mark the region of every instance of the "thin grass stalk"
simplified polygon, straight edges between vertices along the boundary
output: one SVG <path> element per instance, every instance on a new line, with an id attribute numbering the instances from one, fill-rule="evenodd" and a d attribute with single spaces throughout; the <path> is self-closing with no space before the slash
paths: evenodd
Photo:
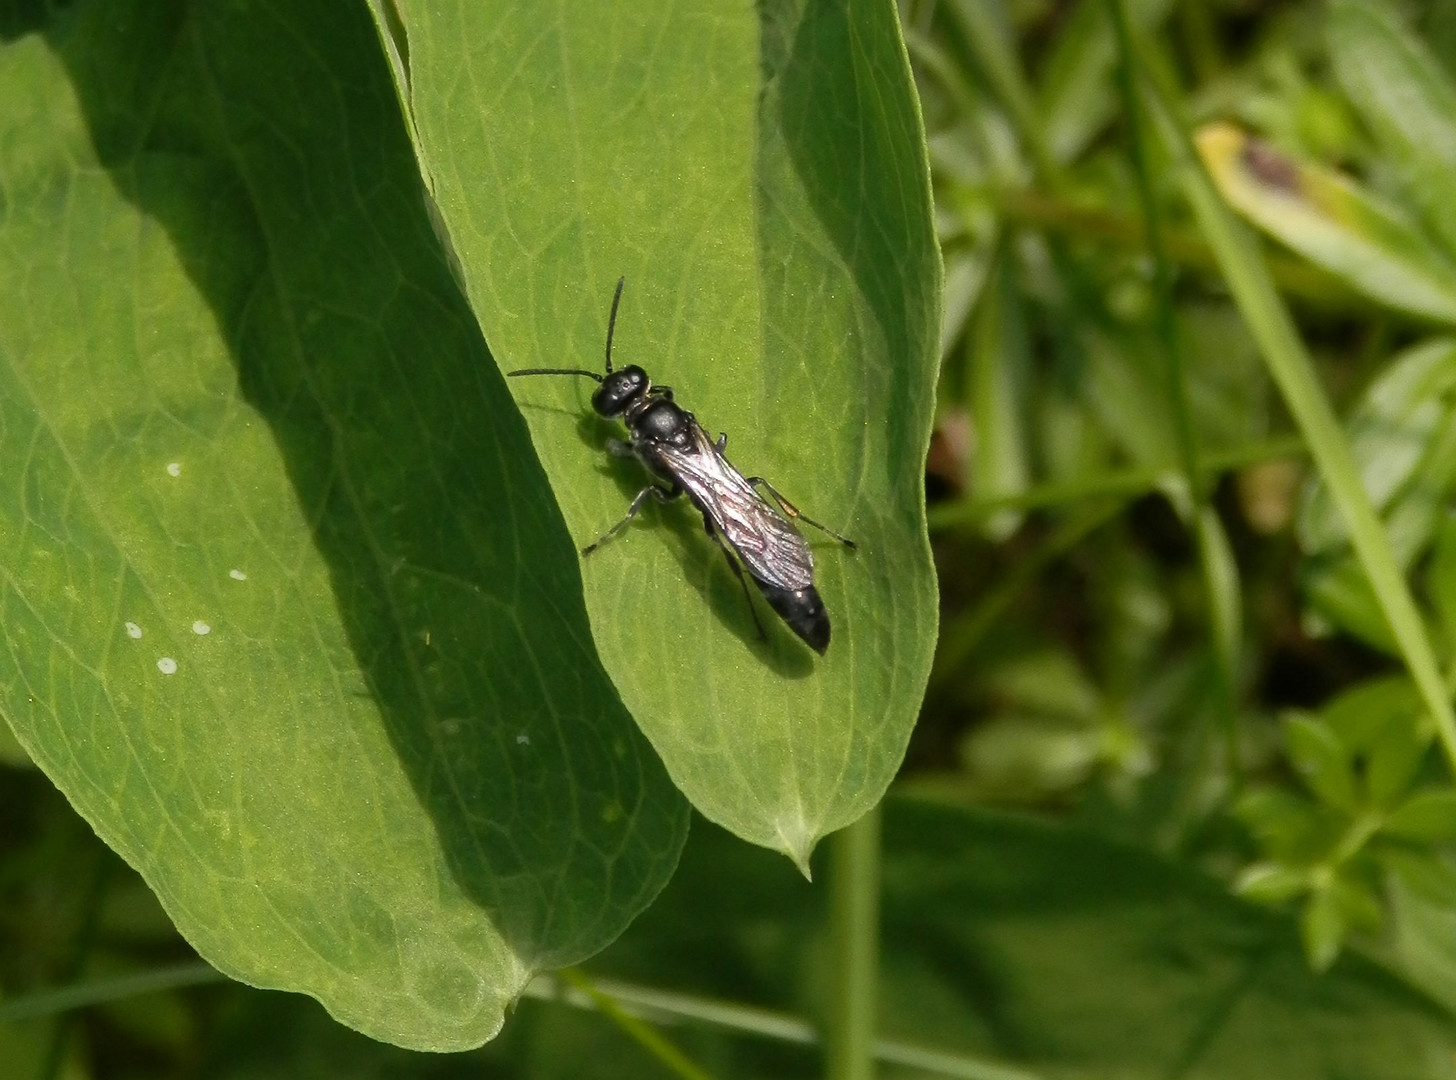
<path id="1" fill-rule="evenodd" d="M 580 970 L 568 968 L 558 973 L 562 980 L 588 996 L 599 1011 L 613 1022 L 622 1031 L 681 1080 L 712 1080 L 711 1075 L 690 1059 L 685 1053 L 647 1022 L 622 1008 L 612 996 L 600 990 Z"/>
<path id="2" fill-rule="evenodd" d="M 1043 137 L 1035 99 L 1015 52 L 1005 47 L 994 21 L 995 6 L 980 0 L 956 0 L 947 5 L 947 9 L 955 19 L 984 77 L 1005 109 L 1042 182 L 1055 190 L 1065 186 L 1065 174 L 1053 156 Z"/>
<path id="3" fill-rule="evenodd" d="M 1174 312 L 1171 264 L 1165 245 L 1162 217 L 1152 182 L 1149 149 L 1136 88 L 1137 59 L 1125 0 L 1107 0 L 1119 51 L 1118 82 L 1130 138 L 1130 150 L 1148 246 L 1153 263 L 1154 316 L 1166 366 L 1167 391 L 1172 405 L 1177 451 L 1191 505 L 1189 509 L 1206 593 L 1207 630 L 1213 657 L 1214 702 L 1224 734 L 1227 765 L 1231 775 L 1238 776 L 1238 747 L 1234 684 L 1240 647 L 1242 614 L 1238 587 L 1227 587 L 1238 579 L 1225 534 L 1209 499 L 1207 481 L 1201 465 L 1191 408 L 1184 360 Z"/>
<path id="4" fill-rule="evenodd" d="M 1138 466 L 1108 470 L 1068 480 L 1038 485 L 1016 493 L 983 497 L 960 498 L 931 506 L 927 512 L 929 531 L 940 532 L 975 525 L 1002 510 L 1030 510 L 1064 506 L 1085 500 L 1115 497 L 1131 499 L 1157 492 L 1173 481 L 1167 468 Z M 1201 466 L 1208 475 L 1272 461 L 1298 459 L 1308 455 L 1302 438 L 1283 436 L 1209 452 L 1201 456 Z"/>
<path id="5" fill-rule="evenodd" d="M 1348 526 L 1355 555 L 1368 578 L 1403 659 L 1422 698 L 1452 772 L 1456 774 L 1456 718 L 1427 633 L 1378 516 L 1362 484 L 1352 452 L 1292 318 L 1279 295 L 1252 235 L 1222 200 L 1193 149 L 1187 126 L 1171 103 L 1177 97 L 1154 81 L 1145 83 L 1151 113 L 1171 153 L 1194 215 L 1215 253 L 1224 278 L 1272 376 L 1309 447 L 1313 459 Z"/>
<path id="6" fill-rule="evenodd" d="M 526 987 L 522 997 L 549 1004 L 597 1012 L 600 999 L 607 998 L 623 1011 L 662 1027 L 678 1024 L 795 1046 L 813 1047 L 821 1044 L 817 1031 L 803 1017 L 771 1009 L 605 978 L 590 980 L 597 995 L 591 995 L 558 973 L 540 975 Z M 27 994 L 0 1002 L 0 1023 L 20 1022 L 102 1004 L 129 1001 L 150 994 L 203 985 L 235 985 L 208 963 L 193 962 L 122 975 L 80 981 L 61 988 Z M 876 1039 L 874 1046 L 875 1059 L 887 1065 L 900 1066 L 956 1080 L 1049 1080 L 1042 1073 L 986 1057 L 891 1039 Z"/>

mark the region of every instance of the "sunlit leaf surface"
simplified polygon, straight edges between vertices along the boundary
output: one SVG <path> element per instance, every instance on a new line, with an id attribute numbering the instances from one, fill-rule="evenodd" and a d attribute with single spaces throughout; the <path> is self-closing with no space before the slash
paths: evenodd
<path id="1" fill-rule="evenodd" d="M 474 4 L 443 0 L 399 5 L 409 60 L 408 101 L 424 161 L 473 306 L 501 367 L 600 367 L 613 283 L 627 278 L 616 333 L 616 362 L 641 364 L 712 432 L 728 432 L 730 457 L 748 474 L 762 474 L 805 512 L 860 543 L 851 554 L 812 532 L 819 584 L 834 627 L 826 659 L 818 659 L 759 604 L 769 635 L 760 642 L 744 594 L 688 505 L 648 506 L 637 523 L 580 569 L 594 638 L 621 696 L 684 792 L 712 820 L 803 863 L 818 837 L 854 819 L 877 800 L 899 764 L 923 691 L 935 629 L 935 586 L 923 522 L 923 472 L 939 334 L 940 280 L 918 114 L 891 2 L 723 4 L 717 2 L 592 4 L 543 11 L 538 3 Z M 646 477 L 637 465 L 602 452 L 614 428 L 591 417 L 588 379 L 559 377 L 512 383 L 574 540 L 585 546 L 618 520 Z"/>

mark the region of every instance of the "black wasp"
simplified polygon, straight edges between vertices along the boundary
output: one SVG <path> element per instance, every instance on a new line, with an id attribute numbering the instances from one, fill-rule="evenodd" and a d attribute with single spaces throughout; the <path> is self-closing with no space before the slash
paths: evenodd
<path id="1" fill-rule="evenodd" d="M 761 638 L 765 634 L 743 577 L 745 571 L 771 606 L 795 634 L 822 656 L 831 638 L 828 615 L 813 582 L 813 561 L 809 545 L 788 518 L 813 526 L 852 549 L 855 543 L 803 515 L 763 477 L 746 477 L 725 457 L 727 434 L 713 441 L 692 414 L 675 402 L 670 387 L 652 385 L 644 369 L 633 364 L 614 371 L 611 356 L 614 327 L 624 283 L 620 278 L 612 302 L 606 341 L 605 375 L 581 369 L 532 368 L 508 372 L 510 376 L 547 375 L 583 375 L 601 384 L 592 397 L 592 406 L 600 416 L 625 422 L 631 441 L 610 439 L 606 448 L 616 456 L 636 456 L 654 478 L 668 485 L 649 482 L 632 501 L 624 518 L 581 553 L 588 556 L 629 524 L 650 497 L 664 503 L 685 493 L 702 515 L 706 532 L 722 549 L 745 594 Z M 760 489 L 774 497 L 771 504 Z"/>

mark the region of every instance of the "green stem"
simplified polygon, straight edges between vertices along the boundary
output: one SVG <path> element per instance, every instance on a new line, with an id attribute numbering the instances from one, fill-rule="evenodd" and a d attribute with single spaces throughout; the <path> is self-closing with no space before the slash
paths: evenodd
<path id="1" fill-rule="evenodd" d="M 1042 485 L 1017 493 L 983 499 L 961 499 L 932 506 L 928 512 L 928 523 L 932 532 L 977 524 L 1002 509 L 1027 510 L 1061 506 L 1088 499 L 1111 497 L 1136 497 L 1157 491 L 1169 482 L 1170 470 L 1165 467 L 1139 467 L 1105 472 L 1068 481 Z M 1303 457 L 1307 452 L 1303 440 L 1296 437 L 1282 437 L 1206 453 L 1199 458 L 1204 473 L 1217 473 L 1267 461 Z"/>
<path id="2" fill-rule="evenodd" d="M 1164 243 L 1161 212 L 1152 186 L 1150 157 L 1136 82 L 1136 57 L 1125 0 L 1106 0 L 1114 25 L 1119 53 L 1118 80 L 1129 132 L 1134 173 L 1154 269 L 1154 315 L 1165 358 L 1168 395 L 1172 404 L 1178 456 L 1191 503 L 1192 524 L 1203 577 L 1210 648 L 1213 656 L 1215 702 L 1224 732 L 1227 767 L 1233 775 L 1238 775 L 1238 741 L 1233 688 L 1240 645 L 1242 615 L 1238 589 L 1225 587 L 1236 577 L 1223 529 L 1209 501 L 1205 475 L 1201 467 L 1173 301 L 1170 263 Z"/>
<path id="3" fill-rule="evenodd" d="M 224 982 L 226 977 L 206 963 L 187 963 L 127 975 L 75 983 L 53 990 L 15 997 L 0 1004 L 0 1024 L 62 1014 L 95 1005 L 128 1000 L 148 994 L 199 985 Z"/>
<path id="4" fill-rule="evenodd" d="M 820 1041 L 814 1027 L 800 1016 L 755 1006 L 605 978 L 592 980 L 593 995 L 564 973 L 540 975 L 526 987 L 522 997 L 574 1008 L 599 1011 L 602 998 L 611 1002 L 620 1012 L 633 1014 L 663 1026 L 678 1023 L 796 1046 L 815 1047 Z M 91 980 L 66 987 L 12 998 L 0 1003 L 0 1024 L 65 1013 L 73 1010 L 196 985 L 232 984 L 209 964 L 194 962 L 123 976 Z M 877 1039 L 873 1049 L 877 1061 L 959 1080 L 1048 1080 L 1043 1074 L 975 1055 L 889 1039 Z"/>
<path id="5" fill-rule="evenodd" d="M 558 973 L 560 978 L 589 997 L 597 1009 L 615 1023 L 620 1029 L 677 1076 L 687 1080 L 711 1080 L 711 1076 L 683 1053 L 678 1047 L 645 1021 L 623 1009 L 612 996 L 600 990 L 580 970 L 569 968 Z"/>
<path id="6" fill-rule="evenodd" d="M 833 1080 L 873 1080 L 878 981 L 880 813 L 878 806 L 830 838 L 832 865 L 830 888 L 831 930 L 835 959 L 832 1013 L 827 1043 L 827 1075 Z"/>
<path id="7" fill-rule="evenodd" d="M 1196 85 L 1204 85 L 1223 73 L 1227 65 L 1222 55 L 1217 28 L 1207 0 L 1183 0 L 1177 6 L 1179 37 L 1192 67 Z"/>
<path id="8" fill-rule="evenodd" d="M 698 995 L 686 994 L 609 979 L 598 979 L 595 986 L 620 1006 L 662 1024 L 682 1022 L 804 1047 L 820 1045 L 817 1030 L 801 1017 L 745 1004 L 715 1001 Z M 965 1053 L 888 1039 L 876 1039 L 873 1046 L 874 1057 L 882 1063 L 959 1080 L 1048 1080 L 1042 1073 Z M 527 988 L 523 996 L 589 1010 L 596 1007 L 594 999 L 570 987 L 561 987 L 555 975 L 538 976 Z"/>
<path id="9" fill-rule="evenodd" d="M 994 21 L 999 6 L 980 0 L 964 0 L 947 5 L 948 13 L 956 20 L 983 76 L 1006 111 L 1042 183 L 1053 190 L 1059 190 L 1066 186 L 1064 172 L 1052 155 L 1042 135 L 1043 129 L 1030 85 L 1021 69 L 1013 44 L 1004 41 Z"/>

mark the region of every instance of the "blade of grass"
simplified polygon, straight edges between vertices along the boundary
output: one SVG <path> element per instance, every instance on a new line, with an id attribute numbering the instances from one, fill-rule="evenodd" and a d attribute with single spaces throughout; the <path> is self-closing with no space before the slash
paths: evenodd
<path id="1" fill-rule="evenodd" d="M 1178 456 L 1191 504 L 1191 514 L 1206 598 L 1207 628 L 1214 660 L 1216 704 L 1225 736 L 1229 770 L 1238 770 L 1237 735 L 1233 687 L 1240 646 L 1242 616 L 1236 569 L 1220 522 L 1208 499 L 1208 487 L 1200 462 L 1173 302 L 1171 265 L 1165 246 L 1161 214 L 1151 179 L 1150 158 L 1136 86 L 1138 64 L 1125 0 L 1107 0 L 1119 53 L 1118 87 L 1130 136 L 1130 150 L 1149 251 L 1153 262 L 1154 319 L 1166 366 L 1167 389 L 1172 402 Z"/>
<path id="2" fill-rule="evenodd" d="M 1006 258 L 1006 244 L 997 244 L 984 285 L 971 317 L 965 347 L 969 378 L 968 397 L 972 425 L 976 436 L 976 452 L 971 456 L 969 487 L 987 496 L 1014 495 L 1028 488 L 1032 468 L 1025 422 L 1027 385 L 1032 381 L 1031 343 L 1023 299 L 1014 269 Z M 1021 514 L 1007 509 L 984 523 L 988 535 L 1001 540 L 1010 535 L 1021 525 Z"/>
<path id="3" fill-rule="evenodd" d="M 711 1075 L 702 1069 L 676 1046 L 645 1021 L 623 1009 L 611 995 L 601 990 L 578 969 L 567 968 L 558 973 L 562 980 L 587 995 L 598 1010 L 674 1074 L 684 1080 L 712 1080 Z"/>
<path id="4" fill-rule="evenodd" d="M 1456 718 L 1424 626 L 1375 511 L 1363 487 L 1353 455 L 1315 372 L 1313 363 L 1288 311 L 1279 296 L 1253 237 L 1223 201 L 1194 151 L 1188 125 L 1175 111 L 1176 92 L 1155 83 L 1146 83 L 1149 108 L 1181 179 L 1184 193 L 1222 269 L 1224 278 L 1335 500 L 1349 524 L 1353 548 L 1370 582 L 1407 666 L 1421 694 L 1452 769 L 1456 773 Z"/>
<path id="5" fill-rule="evenodd" d="M 1004 153 L 997 150 L 985 129 L 985 109 L 977 92 L 963 74 L 950 54 L 932 38 L 907 27 L 905 31 L 905 43 L 914 63 L 937 81 L 965 120 L 965 128 L 977 155 L 998 184 L 1016 183 L 1015 171 L 1007 166 Z"/>
<path id="6" fill-rule="evenodd" d="M 612 979 L 590 979 L 595 995 L 561 972 L 537 976 L 522 993 L 525 998 L 599 1012 L 602 997 L 623 1012 L 661 1025 L 686 1024 L 810 1048 L 821 1042 L 813 1026 L 801 1017 L 779 1011 Z M 144 995 L 204 985 L 226 984 L 242 990 L 209 964 L 189 962 L 126 975 L 89 980 L 0 1002 L 0 1023 L 11 1023 L 59 1014 L 99 1004 L 127 1001 Z M 899 1065 L 962 1080 L 1046 1080 L 1042 1074 L 967 1054 L 897 1040 L 877 1039 L 872 1046 L 875 1059 L 887 1065 Z"/>
<path id="7" fill-rule="evenodd" d="M 809 1048 L 821 1044 L 815 1028 L 801 1017 L 771 1009 L 714 1000 L 612 979 L 595 981 L 596 988 L 626 1010 L 663 1025 L 682 1022 Z M 899 1066 L 960 1080 L 1048 1080 L 1046 1074 L 982 1057 L 899 1040 L 875 1039 L 873 1045 L 874 1058 L 883 1065 Z M 539 975 L 524 992 L 527 997 L 585 1009 L 597 1008 L 596 1000 L 577 988 L 563 985 L 557 975 Z"/>
<path id="8" fill-rule="evenodd" d="M 1012 44 L 1005 40 L 996 23 L 997 5 L 988 4 L 981 0 L 958 0 L 947 8 L 958 24 L 975 60 L 993 92 L 1004 107 L 1042 182 L 1055 190 L 1065 187 L 1063 171 L 1046 144 L 1032 91 Z"/>
<path id="9" fill-rule="evenodd" d="M 125 975 L 77 982 L 59 988 L 16 997 L 0 1004 L 0 1023 L 12 1023 L 65 1013 L 95 1005 L 128 1000 L 146 995 L 201 985 L 228 983 L 227 977 L 206 962 L 188 962 Z"/>
<path id="10" fill-rule="evenodd" d="M 1088 499 L 1112 496 L 1137 497 L 1152 493 L 1170 483 L 1170 471 L 1162 467 L 1131 467 L 1079 477 L 1073 480 L 1040 485 L 1016 494 L 984 498 L 975 497 L 945 502 L 931 507 L 928 513 L 929 528 L 934 532 L 976 525 L 989 516 L 1005 509 L 1030 510 L 1059 506 Z M 1243 444 L 1223 450 L 1206 452 L 1200 459 L 1205 474 L 1214 474 L 1264 462 L 1303 457 L 1306 452 L 1305 442 L 1298 437 L 1286 436 Z"/>

